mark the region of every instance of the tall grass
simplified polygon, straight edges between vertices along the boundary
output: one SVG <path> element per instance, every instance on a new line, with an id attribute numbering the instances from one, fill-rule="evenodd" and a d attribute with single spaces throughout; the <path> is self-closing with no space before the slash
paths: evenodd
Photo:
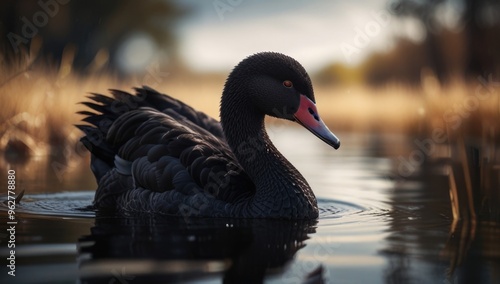
<path id="1" fill-rule="evenodd" d="M 314 86 L 319 113 L 332 131 L 351 131 L 381 133 L 399 132 L 420 139 L 435 139 L 436 133 L 445 134 L 446 141 L 433 141 L 445 149 L 445 157 L 450 160 L 450 191 L 454 219 L 459 219 L 479 215 L 500 216 L 498 209 L 500 202 L 499 176 L 500 168 L 499 134 L 500 108 L 500 85 L 489 78 L 481 78 L 467 82 L 456 80 L 443 87 L 432 76 L 426 75 L 420 88 L 394 84 L 376 89 L 358 85 L 340 87 L 321 85 Z M 175 72 L 156 68 L 157 74 L 146 74 L 125 80 L 104 72 L 98 68 L 84 76 L 78 74 L 71 69 L 72 57 L 67 55 L 60 66 L 33 66 L 29 60 L 17 67 L 0 66 L 0 153 L 4 154 L 0 161 L 0 166 L 6 161 L 24 161 L 34 156 L 65 156 L 60 167 L 66 167 L 76 156 L 70 152 L 79 148 L 74 146 L 82 134 L 72 125 L 80 123 L 81 116 L 75 113 L 86 108 L 78 102 L 85 101 L 88 92 L 105 93 L 111 88 L 131 91 L 132 87 L 146 84 L 183 101 L 197 109 L 201 110 L 214 117 L 218 117 L 220 95 L 225 81 L 225 74 L 194 74 L 187 72 Z M 469 154 L 463 145 L 479 153 L 479 160 Z M 280 123 L 271 118 L 269 123 Z"/>
<path id="2" fill-rule="evenodd" d="M 487 90 L 480 81 L 474 82 L 454 81 L 445 86 L 441 86 L 432 78 L 427 78 L 420 88 L 401 85 L 389 85 L 383 88 L 376 89 L 360 86 L 349 88 L 316 88 L 318 107 L 324 119 L 331 123 L 331 129 L 337 128 L 358 131 L 402 132 L 408 134 L 428 135 L 437 129 L 445 129 L 451 125 L 454 131 L 462 132 L 466 136 L 481 136 L 484 128 L 496 127 L 500 117 L 500 88 L 491 84 Z M 477 94 L 479 88 L 481 93 Z"/>
<path id="3" fill-rule="evenodd" d="M 84 98 L 86 90 L 102 91 L 118 82 L 112 78 L 104 76 L 92 76 L 83 78 L 70 73 L 63 73 L 48 68 L 44 70 L 35 69 L 24 71 L 14 77 L 0 79 L 3 84 L 0 88 L 1 102 L 0 109 L 0 126 L 1 132 L 0 145 L 2 151 L 10 146 L 14 149 L 24 150 L 36 155 L 48 154 L 52 147 L 57 148 L 75 138 L 73 124 L 78 121 L 78 116 L 74 113 L 82 107 L 76 104 Z M 5 71 L 1 74 L 10 74 Z"/>
<path id="4" fill-rule="evenodd" d="M 64 63 L 58 67 L 34 67 L 14 70 L 3 68 L 0 77 L 0 94 L 2 101 L 0 108 L 0 151 L 18 145 L 19 150 L 27 151 L 33 154 L 47 154 L 51 147 L 56 149 L 62 145 L 78 138 L 79 132 L 72 126 L 82 118 L 75 112 L 85 108 L 77 103 L 83 101 L 89 92 L 107 93 L 108 88 L 120 88 L 131 91 L 131 87 L 153 82 L 153 87 L 182 100 L 196 108 L 217 118 L 220 96 L 225 79 L 223 75 L 209 75 L 197 74 L 181 75 L 163 70 L 166 75 L 155 81 L 143 80 L 144 76 L 121 81 L 115 76 L 99 72 L 94 75 L 81 76 L 72 71 L 69 63 Z M 319 113 L 332 130 L 387 132 L 401 132 L 410 134 L 429 135 L 436 129 L 452 126 L 465 135 L 479 137 L 487 130 L 495 129 L 500 119 L 500 89 L 491 83 L 488 90 L 492 95 L 477 97 L 477 89 L 481 87 L 484 94 L 483 82 L 468 82 L 456 81 L 442 88 L 433 78 L 427 78 L 421 88 L 414 88 L 398 85 L 390 85 L 383 88 L 374 89 L 362 86 L 340 87 L 316 86 L 315 90 Z"/>

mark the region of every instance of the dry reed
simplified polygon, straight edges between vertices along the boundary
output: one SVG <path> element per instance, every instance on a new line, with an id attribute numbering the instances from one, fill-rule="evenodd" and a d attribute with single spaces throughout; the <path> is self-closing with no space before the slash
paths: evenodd
<path id="1" fill-rule="evenodd" d="M 58 68 L 30 68 L 21 72 L 14 70 L 3 70 L 0 79 L 0 94 L 2 101 L 0 116 L 0 150 L 5 150 L 12 141 L 21 141 L 25 149 L 35 154 L 45 154 L 51 146 L 57 147 L 78 138 L 79 132 L 72 126 L 82 118 L 74 112 L 84 109 L 78 102 L 86 100 L 85 96 L 90 92 L 107 93 L 108 88 L 120 88 L 130 91 L 131 87 L 147 84 L 184 101 L 214 117 L 218 117 L 219 100 L 225 79 L 223 75 L 207 75 L 199 74 L 181 75 L 163 70 L 156 80 L 146 80 L 144 75 L 128 80 L 120 80 L 114 76 L 99 72 L 94 75 L 80 76 L 72 71 L 69 58 Z M 376 89 L 361 86 L 343 87 L 316 86 L 315 92 L 319 111 L 322 117 L 332 130 L 341 131 L 402 132 L 410 134 L 431 135 L 435 128 L 446 128 L 447 124 L 453 123 L 465 136 L 481 136 L 485 129 L 491 128 L 495 129 L 500 118 L 499 87 L 490 83 L 487 90 L 491 95 L 478 97 L 477 89 L 485 82 L 468 82 L 456 81 L 443 88 L 433 78 L 425 79 L 421 89 L 397 85 L 392 85 Z"/>

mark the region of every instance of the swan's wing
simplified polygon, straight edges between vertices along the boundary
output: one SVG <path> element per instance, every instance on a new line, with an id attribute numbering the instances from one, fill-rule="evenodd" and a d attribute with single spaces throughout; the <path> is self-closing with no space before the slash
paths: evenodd
<path id="1" fill-rule="evenodd" d="M 180 101 L 165 94 L 162 94 L 153 89 L 146 86 L 141 87 L 143 88 L 133 88 L 136 92 L 135 95 L 119 90 L 109 90 L 115 99 L 98 94 L 94 94 L 90 98 L 95 101 L 102 103 L 111 107 L 107 110 L 115 114 L 121 114 L 142 107 L 150 107 L 167 114 L 178 121 L 187 120 L 210 132 L 217 137 L 222 138 L 224 137 L 221 125 L 218 121 L 200 111 L 196 111 L 191 107 Z"/>
<path id="2" fill-rule="evenodd" d="M 217 201 L 231 203 L 236 202 L 243 198 L 248 198 L 254 193 L 254 186 L 233 155 L 224 138 L 213 133 L 212 129 L 207 129 L 207 119 L 199 120 L 200 114 L 193 115 L 183 103 L 176 101 L 183 114 L 168 114 L 174 110 L 164 110 L 160 111 L 156 108 L 140 107 L 123 112 L 123 99 L 114 99 L 99 95 L 94 95 L 93 100 L 100 104 L 84 103 L 100 113 L 83 112 L 88 116 L 83 120 L 95 126 L 79 126 L 86 134 L 82 141 L 92 153 L 92 166 L 99 184 L 95 202 L 98 207 L 128 207 L 128 209 L 146 211 L 163 206 L 165 213 L 176 214 L 179 206 L 200 201 L 197 199 L 209 197 Z M 144 207 L 144 210 L 129 207 Z"/>
<path id="3" fill-rule="evenodd" d="M 113 98 L 99 94 L 93 93 L 88 97 L 94 102 L 82 102 L 82 104 L 97 112 L 81 111 L 78 113 L 87 116 L 82 120 L 89 123 L 97 127 L 91 127 L 84 125 L 77 125 L 86 135 L 81 140 L 84 145 L 94 154 L 99 157 L 99 161 L 94 158 L 91 166 L 98 180 L 114 165 L 114 156 L 118 149 L 104 142 L 110 126 L 123 114 L 144 107 L 149 107 L 166 114 L 181 123 L 184 122 L 196 125 L 209 132 L 220 139 L 225 140 L 221 126 L 219 122 L 202 112 L 197 111 L 182 102 L 167 95 L 158 92 L 148 87 L 144 86 L 141 88 L 135 88 L 136 92 L 135 95 L 119 90 L 110 90 Z M 99 144 L 99 148 L 94 146 Z"/>
<path id="4" fill-rule="evenodd" d="M 224 137 L 221 125 L 218 121 L 200 111 L 196 111 L 191 107 L 180 101 L 169 96 L 160 93 L 146 86 L 135 89 L 137 93 L 136 97 L 143 97 L 145 102 L 151 105 L 148 105 L 169 115 L 177 120 L 185 119 L 206 130 L 218 138 L 222 138 Z"/>

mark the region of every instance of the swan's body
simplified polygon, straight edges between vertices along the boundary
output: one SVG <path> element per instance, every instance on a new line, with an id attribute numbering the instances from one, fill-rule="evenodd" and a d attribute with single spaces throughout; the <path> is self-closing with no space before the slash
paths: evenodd
<path id="1" fill-rule="evenodd" d="M 136 96 L 121 91 L 111 90 L 115 99 L 96 94 L 91 97 L 96 103 L 83 103 L 100 113 L 80 112 L 88 116 L 84 120 L 95 126 L 78 126 L 87 134 L 81 140 L 92 153 L 92 168 L 98 183 L 94 204 L 99 209 L 110 209 L 128 212 L 146 212 L 184 216 L 214 217 L 312 219 L 319 215 L 315 196 L 304 178 L 278 151 L 267 136 L 264 125 L 264 118 L 266 114 L 299 122 L 324 141 L 336 148 L 341 144 L 326 127 L 317 114 L 311 82 L 306 72 L 300 64 L 291 58 L 277 53 L 260 53 L 249 57 L 236 66 L 227 80 L 221 100 L 221 123 L 177 100 L 146 87 L 136 89 Z"/>

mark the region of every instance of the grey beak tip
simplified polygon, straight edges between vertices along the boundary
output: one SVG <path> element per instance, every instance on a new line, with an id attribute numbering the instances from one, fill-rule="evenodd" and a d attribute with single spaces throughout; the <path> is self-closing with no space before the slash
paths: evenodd
<path id="1" fill-rule="evenodd" d="M 334 149 L 337 149 L 335 150 L 339 149 L 340 145 L 341 145 L 340 140 L 335 146 L 334 144 Z"/>

